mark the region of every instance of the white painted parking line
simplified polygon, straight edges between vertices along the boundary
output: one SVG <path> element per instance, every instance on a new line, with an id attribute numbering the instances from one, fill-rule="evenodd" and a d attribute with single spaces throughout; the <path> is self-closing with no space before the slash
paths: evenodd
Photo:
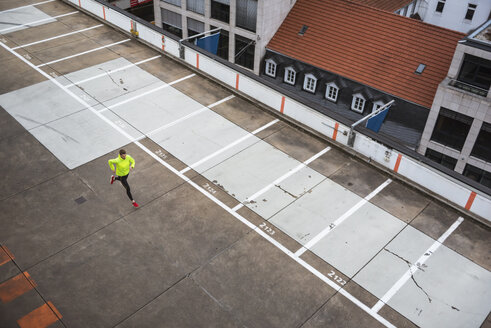
<path id="1" fill-rule="evenodd" d="M 83 55 L 100 50 L 116 45 L 130 41 L 132 39 L 126 39 L 117 42 L 100 47 L 93 49 L 80 53 L 62 58 L 45 63 L 41 64 L 37 66 L 38 68 L 41 67 L 48 65 L 66 60 Z"/>
<path id="2" fill-rule="evenodd" d="M 20 25 L 18 25 L 4 29 L 0 30 L 0 33 L 4 34 L 3 33 L 10 30 L 17 29 L 24 27 L 29 27 L 34 24 L 40 23 L 58 18 L 63 17 L 70 15 L 72 15 L 77 13 L 80 11 L 75 11 L 73 12 L 72 12 L 56 16 L 43 19 L 35 21 Z"/>
<path id="3" fill-rule="evenodd" d="M 12 48 L 14 50 L 42 43 L 50 41 L 56 39 L 79 33 L 86 31 L 103 26 L 105 24 L 101 24 L 94 26 L 76 31 L 60 35 L 46 39 L 38 41 L 23 45 Z"/>
<path id="4" fill-rule="evenodd" d="M 110 75 L 110 74 L 114 73 L 142 64 L 161 57 L 161 55 L 158 55 L 138 62 L 127 65 L 124 66 L 101 74 L 82 80 L 66 85 L 66 87 L 71 87 L 77 85 L 79 85 L 86 82 L 91 81 L 98 78 Z"/>
<path id="5" fill-rule="evenodd" d="M 252 195 L 246 198 L 246 201 L 250 202 L 266 192 L 276 185 L 277 185 L 286 179 L 299 171 L 304 168 L 313 161 L 324 154 L 332 148 L 328 147 L 316 154 L 299 165 L 293 169 L 277 179 L 270 184 L 265 187 Z M 234 207 L 231 211 L 236 211 L 245 206 L 241 203 Z"/>
<path id="6" fill-rule="evenodd" d="M 178 171 L 172 166 L 163 160 L 139 142 L 135 140 L 134 144 L 144 151 L 157 161 L 197 190 L 216 204 L 253 230 L 296 262 L 351 301 L 360 308 L 375 319 L 387 327 L 391 328 L 396 327 L 384 318 L 343 289 L 334 282 L 294 254 L 289 250 L 270 236 L 260 228 L 256 226 L 230 208 L 203 188 Z M 23 57 L 11 49 L 2 42 L 0 42 L 1 46 L 56 85 L 73 98 L 129 140 L 133 142 L 133 138 L 121 128 L 96 110 L 86 102 L 68 89 L 51 76 L 40 69 Z"/>
<path id="7" fill-rule="evenodd" d="M 126 99 L 122 101 L 107 107 L 99 111 L 99 112 L 103 112 L 117 107 L 145 96 L 171 86 L 182 81 L 192 77 L 196 75 L 194 73 L 189 75 L 169 83 L 170 84 L 164 84 L 158 87 L 142 93 L 128 99 Z"/>
<path id="8" fill-rule="evenodd" d="M 187 115 L 167 124 L 152 131 L 148 133 L 147 132 L 147 136 L 150 136 L 168 128 L 184 121 L 207 110 L 227 101 L 235 97 L 232 95 L 225 98 L 210 105 L 201 108 Z"/>
<path id="9" fill-rule="evenodd" d="M 182 174 L 192 169 L 194 169 L 198 166 L 229 149 L 244 141 L 258 133 L 266 129 L 275 124 L 280 120 L 277 119 L 270 122 L 250 133 L 242 137 L 222 148 L 198 161 L 194 163 L 179 172 Z"/>
<path id="10" fill-rule="evenodd" d="M 298 250 L 295 253 L 296 256 L 300 256 L 306 251 L 311 248 L 323 238 L 331 232 L 334 228 L 340 224 L 376 195 L 389 184 L 393 181 L 388 179 L 371 193 L 351 208 L 335 221 L 332 223 L 308 242 Z"/>
<path id="11" fill-rule="evenodd" d="M 459 217 L 445 233 L 426 250 L 423 254 L 405 273 L 383 296 L 372 308 L 373 311 L 378 313 L 378 312 L 397 292 L 411 277 L 419 268 L 443 243 L 448 237 L 464 220 L 462 217 Z"/>
<path id="12" fill-rule="evenodd" d="M 0 14 L 15 11 L 24 8 L 30 7 L 47 3 L 54 1 L 56 0 L 46 0 L 48 1 L 44 1 L 37 3 L 36 3 L 29 5 L 22 6 L 6 10 L 2 11 L 0 11 Z"/>

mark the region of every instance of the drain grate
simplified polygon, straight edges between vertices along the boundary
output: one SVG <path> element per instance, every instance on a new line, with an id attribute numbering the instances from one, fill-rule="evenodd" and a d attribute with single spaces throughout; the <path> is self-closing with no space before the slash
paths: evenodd
<path id="1" fill-rule="evenodd" d="M 87 201 L 87 199 L 82 196 L 76 199 L 75 200 L 76 203 L 80 205 L 81 204 Z"/>

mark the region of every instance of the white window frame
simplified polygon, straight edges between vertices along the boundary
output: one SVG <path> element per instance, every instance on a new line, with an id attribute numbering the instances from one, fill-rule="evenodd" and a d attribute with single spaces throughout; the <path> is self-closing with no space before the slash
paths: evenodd
<path id="1" fill-rule="evenodd" d="M 362 94 L 354 94 L 353 97 L 351 107 L 352 110 L 359 113 L 363 113 L 366 101 L 365 96 L 364 98 Z"/>
<path id="2" fill-rule="evenodd" d="M 443 12 L 444 8 L 446 4 L 446 0 L 437 0 L 437 6 L 435 8 L 435 13 L 439 15 L 441 15 Z M 442 10 L 443 11 L 437 11 L 438 5 L 439 3 L 443 3 Z"/>
<path id="3" fill-rule="evenodd" d="M 296 80 L 296 76 L 297 72 L 290 66 L 285 69 L 284 78 L 284 82 L 293 85 L 295 85 Z M 292 81 L 290 78 L 289 80 L 290 74 L 288 73 L 292 73 L 291 75 L 292 77 Z"/>
<path id="4" fill-rule="evenodd" d="M 306 74 L 304 78 L 303 89 L 308 92 L 315 93 L 316 86 L 317 82 L 317 78 L 312 74 L 308 73 L 310 74 Z M 313 84 L 310 83 L 310 81 L 313 81 Z"/>
<path id="5" fill-rule="evenodd" d="M 267 59 L 266 61 L 265 70 L 265 74 L 272 77 L 276 77 L 277 64 L 271 59 Z"/>
<path id="6" fill-rule="evenodd" d="M 327 83 L 326 86 L 325 98 L 331 101 L 336 102 L 339 94 L 339 87 L 333 82 L 329 83 Z M 334 97 L 331 97 L 330 94 L 331 88 L 334 89 L 335 89 L 335 93 Z"/>
<path id="7" fill-rule="evenodd" d="M 472 22 L 473 18 L 474 18 L 477 7 L 477 4 L 475 3 L 468 3 L 468 6 L 464 16 L 464 21 L 467 22 Z M 471 10 L 473 11 L 473 15 L 471 16 L 474 16 L 470 19 L 466 19 L 467 13 L 470 9 Z M 470 8 L 471 5 L 475 7 L 474 8 Z"/>
<path id="8" fill-rule="evenodd" d="M 384 105 L 384 102 L 382 101 L 377 101 L 373 103 L 372 112 L 372 113 Z"/>

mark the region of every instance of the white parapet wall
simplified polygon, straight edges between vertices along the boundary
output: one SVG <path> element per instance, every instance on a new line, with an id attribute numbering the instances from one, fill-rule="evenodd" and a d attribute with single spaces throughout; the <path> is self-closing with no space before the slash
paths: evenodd
<path id="1" fill-rule="evenodd" d="M 342 124 L 258 81 L 229 66 L 223 64 L 208 56 L 189 47 L 184 46 L 184 61 L 199 70 L 259 102 L 341 144 L 348 145 L 348 138 L 345 132 L 349 130 L 348 126 Z M 396 151 L 358 132 L 352 148 L 359 153 L 421 186 L 426 189 L 456 205 L 491 222 L 491 200 L 489 196 L 417 160 Z M 138 31 L 138 38 L 160 50 L 175 57 L 180 58 L 179 42 L 147 26 L 137 23 L 124 13 L 120 12 L 110 5 L 101 3 L 95 0 L 64 0 L 128 33 Z"/>

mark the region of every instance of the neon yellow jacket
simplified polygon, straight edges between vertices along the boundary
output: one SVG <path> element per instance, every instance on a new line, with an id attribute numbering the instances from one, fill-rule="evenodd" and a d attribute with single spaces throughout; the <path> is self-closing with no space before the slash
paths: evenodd
<path id="1" fill-rule="evenodd" d="M 135 161 L 130 155 L 126 154 L 126 158 L 124 159 L 123 160 L 119 154 L 118 157 L 114 159 L 110 159 L 108 162 L 111 169 L 112 170 L 113 170 L 113 166 L 116 170 L 116 175 L 119 176 L 124 176 L 129 174 L 130 168 L 130 164 L 133 169 L 135 166 Z"/>

